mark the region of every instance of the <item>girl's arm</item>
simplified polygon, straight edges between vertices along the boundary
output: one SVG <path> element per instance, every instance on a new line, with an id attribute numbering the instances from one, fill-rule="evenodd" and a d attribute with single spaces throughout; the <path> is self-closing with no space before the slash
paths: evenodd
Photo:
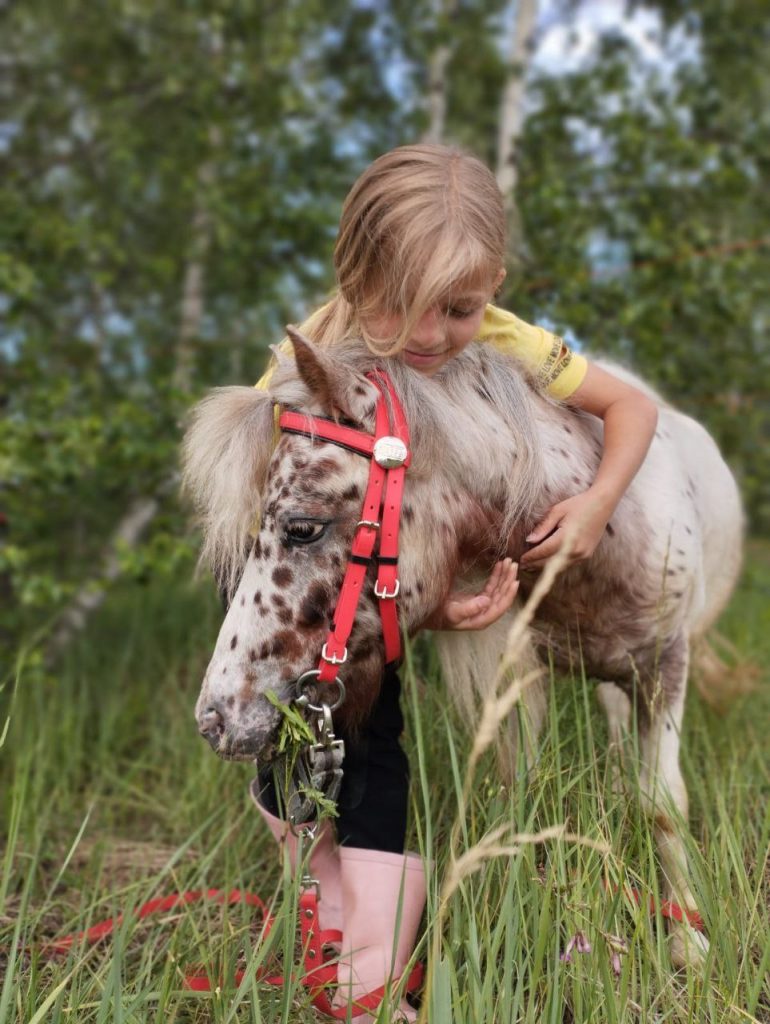
<path id="1" fill-rule="evenodd" d="M 656 429 L 658 412 L 656 403 L 642 392 L 590 362 L 583 382 L 569 399 L 570 403 L 602 419 L 604 423 L 604 451 L 594 482 L 586 491 L 556 504 L 526 539 L 534 546 L 520 558 L 521 568 L 540 568 L 561 547 L 567 530 L 573 534 L 568 565 L 590 557 L 597 546 L 616 507 L 641 465 L 647 453 Z"/>

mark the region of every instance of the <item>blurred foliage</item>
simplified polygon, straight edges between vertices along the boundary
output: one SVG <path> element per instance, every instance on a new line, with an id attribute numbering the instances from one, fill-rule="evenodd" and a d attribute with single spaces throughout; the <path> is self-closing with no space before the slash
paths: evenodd
<path id="1" fill-rule="evenodd" d="M 279 4 L 222 0 L 158 5 L 144 0 L 110 0 L 100 5 L 34 3 L 17 5 L 5 13 L 6 74 L 2 88 L 5 112 L 0 129 L 0 238 L 0 290 L 3 432 L 0 450 L 4 544 L 0 549 L 0 588 L 11 606 L 2 623 L 6 644 L 62 606 L 85 578 L 98 575 L 103 549 L 134 498 L 160 493 L 163 506 L 142 549 L 118 553 L 133 574 L 177 570 L 189 547 L 173 488 L 180 419 L 195 396 L 211 384 L 257 379 L 268 347 L 311 298 L 318 299 L 329 287 L 328 262 L 341 196 L 358 169 L 399 137 L 402 120 L 378 59 L 372 13 L 341 0 L 292 0 Z M 182 308 L 189 297 L 200 304 L 196 311 Z M 361 102 L 352 103 L 348 89 L 354 87 Z"/>
<path id="2" fill-rule="evenodd" d="M 737 17 L 732 5 L 713 0 L 661 4 L 663 60 L 647 66 L 624 38 L 605 36 L 591 65 L 576 73 L 541 79 L 535 85 L 538 107 L 528 122 L 520 188 L 529 251 L 518 284 L 528 296 L 522 312 L 549 316 L 560 328 L 570 328 L 593 349 L 618 357 L 637 369 L 672 401 L 708 426 L 739 475 L 753 528 L 767 532 L 770 522 L 770 346 L 768 342 L 770 304 L 766 282 L 770 273 L 770 116 L 770 68 L 764 58 L 770 39 L 770 8 L 763 2 L 746 2 Z"/>
<path id="3" fill-rule="evenodd" d="M 13 609 L 4 615 L 0 643 L 8 647 L 63 606 L 82 580 L 98 574 L 105 546 L 134 499 L 156 494 L 161 508 L 142 546 L 119 552 L 125 570 L 137 577 L 189 570 L 193 546 L 174 495 L 175 455 L 183 412 L 201 391 L 214 384 L 252 381 L 262 369 L 266 347 L 322 297 L 332 284 L 330 258 L 341 199 L 357 174 L 377 153 L 418 137 L 425 124 L 426 67 L 437 44 L 450 43 L 448 138 L 472 148 L 494 166 L 499 102 L 506 71 L 500 48 L 507 5 L 501 0 L 468 0 L 443 7 L 427 0 L 350 3 L 346 0 L 185 0 L 108 0 L 98 5 L 29 1 L 4 11 L 5 70 L 0 125 L 0 294 L 3 433 L 0 443 L 0 598 Z M 661 61 L 647 63 L 621 33 L 606 32 L 591 60 L 572 73 L 556 67 L 531 79 L 530 112 L 519 153 L 519 204 L 524 232 L 523 258 L 509 278 L 504 304 L 526 317 L 571 330 L 588 346 L 631 362 L 672 399 L 707 423 L 740 473 L 755 528 L 770 527 L 768 410 L 768 147 L 770 72 L 764 59 L 770 26 L 767 4 L 747 0 L 738 19 L 723 1 L 659 2 Z"/>

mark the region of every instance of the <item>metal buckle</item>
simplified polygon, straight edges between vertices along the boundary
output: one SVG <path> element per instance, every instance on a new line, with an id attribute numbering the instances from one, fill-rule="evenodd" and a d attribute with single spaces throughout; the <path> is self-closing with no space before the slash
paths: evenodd
<path id="1" fill-rule="evenodd" d="M 360 527 L 368 527 L 374 529 L 380 529 L 380 523 L 376 521 L 368 520 L 361 520 L 356 523 L 356 530 Z"/>
<path id="2" fill-rule="evenodd" d="M 374 595 L 380 599 L 394 599 L 398 595 L 400 588 L 400 581 L 396 579 L 394 588 L 392 592 L 388 592 L 387 587 L 384 585 L 381 592 L 376 581 L 374 585 Z"/>
<path id="3" fill-rule="evenodd" d="M 339 688 L 339 693 L 336 701 L 330 705 L 325 703 L 321 706 L 312 704 L 307 694 L 301 693 L 295 699 L 294 703 L 315 713 L 320 715 L 324 715 L 324 707 L 328 707 L 329 711 L 332 712 L 338 709 L 344 701 L 346 696 L 346 688 L 341 678 L 337 676 L 333 683 Z M 320 670 L 316 669 L 311 669 L 302 674 L 296 681 L 297 688 L 301 690 L 303 682 L 309 677 L 313 677 L 317 678 L 320 674 Z"/>
<path id="4" fill-rule="evenodd" d="M 347 661 L 348 653 L 346 646 L 343 650 L 343 654 L 341 658 L 339 658 L 334 655 L 329 656 L 327 652 L 327 644 L 325 641 L 322 647 L 321 658 L 328 663 L 334 665 L 339 665 L 343 664 Z"/>
<path id="5" fill-rule="evenodd" d="M 392 436 L 385 436 L 376 440 L 373 447 L 373 458 L 382 468 L 391 469 L 403 466 L 408 457 L 408 450 L 404 442 L 399 438 Z"/>
<path id="6" fill-rule="evenodd" d="M 302 892 L 313 890 L 318 900 L 321 901 L 321 884 L 319 880 L 312 877 L 307 872 L 301 877 L 300 888 Z"/>

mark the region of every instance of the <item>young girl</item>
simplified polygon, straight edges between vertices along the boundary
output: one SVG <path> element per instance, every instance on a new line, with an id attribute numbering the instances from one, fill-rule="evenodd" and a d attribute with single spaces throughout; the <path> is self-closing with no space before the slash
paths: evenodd
<path id="1" fill-rule="evenodd" d="M 571 534 L 570 562 L 591 557 L 619 501 L 645 457 L 656 427 L 657 409 L 647 396 L 568 349 L 560 338 L 489 304 L 505 277 L 506 240 L 503 200 L 492 173 L 474 156 L 454 148 L 432 145 L 403 146 L 378 158 L 357 180 L 344 203 L 334 257 L 338 292 L 299 328 L 318 345 L 331 345 L 345 337 L 359 336 L 375 354 L 403 361 L 417 372 L 440 378 L 441 368 L 472 342 L 492 344 L 522 360 L 539 388 L 604 420 L 604 450 L 595 479 L 587 490 L 554 505 L 527 538 L 529 548 L 520 560 L 521 570 L 539 570 L 560 548 L 567 529 Z M 341 927 L 344 936 L 339 973 L 338 1004 L 352 1002 L 400 974 L 411 952 L 425 897 L 424 875 L 416 855 L 404 855 L 409 768 L 399 741 L 403 727 L 397 673 L 388 669 L 375 710 L 362 735 L 345 737 L 347 754 L 335 834 L 327 824 L 311 856 L 311 870 L 322 882 L 322 926 Z M 437 629 L 483 629 L 509 608 L 518 588 L 516 565 L 507 559 L 496 566 L 481 594 L 450 594 L 430 625 Z M 252 787 L 258 807 L 278 839 L 286 836 L 269 779 L 261 777 Z M 402 1000 L 400 1014 L 407 1020 L 417 1019 L 413 1010 Z M 257 386 L 269 383 L 270 370 Z"/>

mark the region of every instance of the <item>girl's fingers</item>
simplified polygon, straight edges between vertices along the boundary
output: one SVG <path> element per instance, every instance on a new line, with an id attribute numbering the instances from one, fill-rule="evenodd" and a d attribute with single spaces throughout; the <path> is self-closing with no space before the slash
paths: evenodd
<path id="1" fill-rule="evenodd" d="M 531 568 L 537 567 L 542 564 L 557 551 L 561 548 L 562 538 L 559 530 L 546 540 L 522 555 L 520 562 L 522 567 Z"/>
<path id="2" fill-rule="evenodd" d="M 562 512 L 558 504 L 547 513 L 545 517 L 526 537 L 526 541 L 530 543 L 538 543 L 546 537 L 557 527 L 562 517 Z"/>
<path id="3" fill-rule="evenodd" d="M 517 577 L 518 566 L 509 559 L 505 559 L 496 565 L 493 574 L 495 578 L 494 589 L 490 588 L 490 600 L 487 606 L 482 609 L 475 608 L 472 614 L 469 604 L 465 610 L 470 613 L 457 623 L 457 628 L 472 629 L 482 629 L 496 621 L 509 609 L 516 595 L 519 584 Z"/>
<path id="4" fill-rule="evenodd" d="M 518 566 L 509 557 L 496 563 L 482 592 L 474 596 L 462 595 L 450 596 L 445 603 L 443 610 L 443 621 L 450 627 L 456 629 L 482 629 L 496 621 L 511 605 L 518 589 L 519 582 L 517 578 Z"/>
<path id="5" fill-rule="evenodd" d="M 510 557 L 497 562 L 494 566 L 485 590 L 491 589 L 493 584 L 497 587 L 505 585 L 512 572 L 515 577 L 517 567 Z"/>
<path id="6" fill-rule="evenodd" d="M 491 595 L 494 590 L 499 586 L 504 570 L 504 561 L 496 562 L 482 592 L 484 595 Z"/>

